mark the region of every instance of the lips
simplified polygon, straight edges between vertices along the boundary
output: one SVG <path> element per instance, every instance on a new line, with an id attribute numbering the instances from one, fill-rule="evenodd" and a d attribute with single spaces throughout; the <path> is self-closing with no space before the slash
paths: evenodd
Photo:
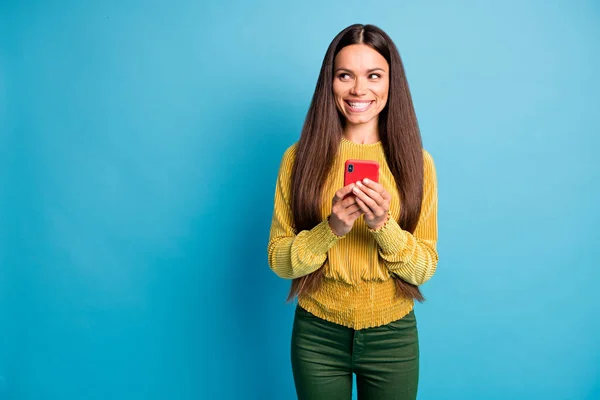
<path id="1" fill-rule="evenodd" d="M 370 108 L 370 107 L 373 102 L 374 101 L 353 101 L 347 100 L 344 102 L 348 105 L 348 109 L 352 112 L 363 112 Z"/>

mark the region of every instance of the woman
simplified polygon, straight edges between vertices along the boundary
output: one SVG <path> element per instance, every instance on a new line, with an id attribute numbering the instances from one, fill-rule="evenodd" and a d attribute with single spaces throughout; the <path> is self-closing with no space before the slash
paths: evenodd
<path id="1" fill-rule="evenodd" d="M 298 298 L 292 334 L 292 366 L 298 399 L 350 399 L 352 394 L 352 373 L 356 374 L 358 399 L 416 399 L 419 367 L 418 336 L 413 308 L 415 300 L 424 300 L 418 286 L 430 279 L 437 267 L 437 187 L 433 159 L 423 148 L 416 117 L 402 63 L 395 45 L 386 33 L 373 25 L 353 25 L 338 33 L 327 50 L 299 142 L 290 147 L 283 156 L 277 181 L 268 253 L 270 267 L 280 278 L 293 279 L 289 299 Z M 344 166 L 347 159 L 375 160 L 380 163 L 379 183 L 367 180 L 343 187 Z"/>

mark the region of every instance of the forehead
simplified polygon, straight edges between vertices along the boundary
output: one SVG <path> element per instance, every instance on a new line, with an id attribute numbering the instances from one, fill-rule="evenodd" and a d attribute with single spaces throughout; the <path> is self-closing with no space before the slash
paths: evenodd
<path id="1" fill-rule="evenodd" d="M 334 68 L 345 68 L 353 70 L 366 70 L 376 68 L 382 68 L 387 69 L 388 63 L 382 55 L 372 48 L 363 44 L 355 44 L 344 47 L 336 56 L 334 62 Z"/>

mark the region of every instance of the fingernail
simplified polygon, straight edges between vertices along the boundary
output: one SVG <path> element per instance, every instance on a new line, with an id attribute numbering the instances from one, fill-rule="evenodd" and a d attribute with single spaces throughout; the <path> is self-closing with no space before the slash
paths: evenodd
<path id="1" fill-rule="evenodd" d="M 363 184 L 359 181 L 357 181 L 357 185 L 360 186 Z"/>
<path id="2" fill-rule="evenodd" d="M 370 180 L 367 178 L 365 178 L 364 181 L 366 184 L 370 183 Z"/>

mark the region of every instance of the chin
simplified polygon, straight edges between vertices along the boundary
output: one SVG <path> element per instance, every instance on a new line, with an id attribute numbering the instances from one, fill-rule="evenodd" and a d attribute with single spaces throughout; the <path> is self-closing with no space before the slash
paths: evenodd
<path id="1" fill-rule="evenodd" d="M 351 118 L 346 118 L 347 122 L 353 125 L 357 125 L 364 124 L 371 122 L 374 118 L 374 117 L 363 118 L 349 117 Z"/>

